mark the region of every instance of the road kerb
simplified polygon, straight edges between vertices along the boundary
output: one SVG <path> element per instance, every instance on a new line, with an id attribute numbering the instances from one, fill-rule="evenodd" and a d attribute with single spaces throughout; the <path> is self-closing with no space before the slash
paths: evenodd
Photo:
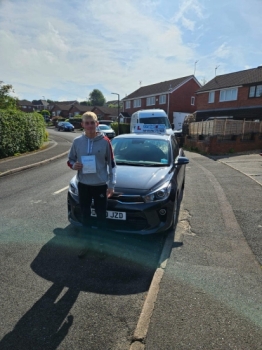
<path id="1" fill-rule="evenodd" d="M 143 342 L 147 334 L 148 329 L 150 322 L 151 317 L 154 309 L 154 305 L 156 301 L 160 286 L 160 283 L 162 279 L 167 262 L 171 252 L 174 239 L 174 232 L 170 232 L 166 239 L 159 261 L 159 265 L 160 267 L 156 269 L 148 292 L 141 313 L 135 330 L 132 339 L 132 343 L 129 350 L 143 350 L 144 346 Z"/>
<path id="2" fill-rule="evenodd" d="M 52 161 L 60 158 L 68 154 L 68 151 L 67 151 L 60 154 L 45 160 L 31 164 L 17 168 L 13 169 L 0 173 L 0 177 L 6 176 L 9 175 L 31 168 L 45 164 Z"/>

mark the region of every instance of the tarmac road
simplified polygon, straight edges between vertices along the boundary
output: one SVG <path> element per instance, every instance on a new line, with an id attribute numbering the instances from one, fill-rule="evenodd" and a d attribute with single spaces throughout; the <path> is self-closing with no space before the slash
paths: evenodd
<path id="1" fill-rule="evenodd" d="M 138 269 L 139 276 L 133 288 L 142 292 L 136 302 L 133 293 L 127 293 L 121 297 L 115 296 L 118 308 L 104 316 L 96 305 L 102 305 L 109 313 L 111 300 L 99 294 L 103 285 L 97 279 L 93 293 L 86 295 L 80 282 L 80 291 L 61 289 L 61 280 L 69 282 L 70 267 L 67 252 L 65 256 L 65 268 L 61 266 L 63 274 L 59 276 L 59 269 L 55 269 L 55 279 L 49 280 L 52 266 L 59 266 L 52 248 L 60 242 L 67 226 L 64 213 L 57 210 L 65 200 L 64 191 L 43 209 L 46 195 L 44 189 L 33 188 L 40 177 L 47 184 L 50 178 L 64 178 L 66 182 L 72 176 L 66 171 L 58 176 L 61 165 L 56 151 L 69 149 L 67 141 L 77 135 L 53 131 L 49 132 L 59 145 L 41 153 L 41 157 L 52 154 L 53 165 L 40 166 L 38 176 L 31 170 L 0 179 L 1 193 L 0 199 L 11 200 L 10 205 L 1 212 L 5 231 L 0 230 L 1 266 L 1 310 L 5 317 L 0 329 L 5 336 L 0 343 L 0 349 L 23 349 L 15 340 L 22 336 L 25 341 L 33 337 L 43 349 L 125 349 L 132 343 L 130 349 L 167 350 L 171 349 L 262 350 L 262 287 L 262 246 L 262 212 L 261 157 L 258 153 L 251 155 L 237 155 L 211 159 L 197 154 L 186 152 L 191 162 L 187 167 L 186 187 L 179 223 L 174 237 L 170 233 L 158 266 L 154 256 L 156 272 L 149 271 L 151 283 L 143 278 Z M 16 212 L 16 208 L 26 212 L 29 205 L 38 211 L 29 217 L 33 225 L 27 227 Z M 7 217 L 14 221 L 18 240 L 6 246 L 6 240 L 11 229 Z M 37 155 L 20 157 L 19 165 L 30 166 L 30 159 L 37 164 Z M 42 221 L 44 229 L 40 229 L 37 240 L 28 244 L 28 238 L 34 238 L 34 227 L 41 227 Z M 16 159 L 6 162 L 0 161 L 0 170 L 7 162 L 9 170 L 15 169 Z M 25 174 L 31 174 L 27 179 L 31 194 L 23 186 Z M 97 269 L 107 268 L 107 263 L 100 261 Z M 50 189 L 55 193 L 56 182 L 50 181 Z M 108 291 L 122 286 L 109 284 Z M 128 286 L 132 287 L 134 277 L 130 275 Z M 18 207 L 11 205 L 13 198 L 17 198 Z M 91 258 L 91 266 L 95 267 L 96 255 Z M 137 253 L 143 258 L 143 249 Z M 124 270 L 116 272 L 118 277 Z M 29 259 L 33 252 L 35 259 Z M 12 192 L 9 184 L 12 180 Z M 163 257 L 170 257 L 165 262 Z M 65 186 L 59 182 L 60 188 Z"/>

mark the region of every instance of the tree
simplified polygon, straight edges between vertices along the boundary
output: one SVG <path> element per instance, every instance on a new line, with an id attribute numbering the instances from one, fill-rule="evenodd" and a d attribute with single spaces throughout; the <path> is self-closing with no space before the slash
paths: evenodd
<path id="1" fill-rule="evenodd" d="M 11 97 L 9 94 L 12 92 L 14 92 L 12 85 L 8 84 L 4 84 L 3 81 L 0 81 L 0 109 L 16 109 L 17 105 L 17 98 Z"/>
<path id="2" fill-rule="evenodd" d="M 50 118 L 50 112 L 47 110 L 42 110 L 38 112 L 44 116 L 49 116 Z"/>
<path id="3" fill-rule="evenodd" d="M 88 102 L 89 102 L 91 106 L 103 106 L 105 104 L 106 100 L 101 91 L 97 89 L 95 89 L 89 94 L 89 98 Z"/>
<path id="4" fill-rule="evenodd" d="M 91 106 L 91 102 L 89 101 L 83 101 L 79 103 L 81 104 L 79 105 L 90 106 Z"/>

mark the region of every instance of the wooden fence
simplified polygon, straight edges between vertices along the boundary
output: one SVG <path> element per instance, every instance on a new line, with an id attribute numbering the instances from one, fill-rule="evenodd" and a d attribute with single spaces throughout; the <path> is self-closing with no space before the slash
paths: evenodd
<path id="1" fill-rule="evenodd" d="M 189 124 L 189 136 L 198 135 L 205 135 L 203 136 L 212 135 L 243 135 L 253 133 L 262 133 L 262 122 L 247 121 L 243 120 L 236 120 L 226 119 L 220 120 L 214 119 L 214 120 L 198 122 L 193 122 Z"/>

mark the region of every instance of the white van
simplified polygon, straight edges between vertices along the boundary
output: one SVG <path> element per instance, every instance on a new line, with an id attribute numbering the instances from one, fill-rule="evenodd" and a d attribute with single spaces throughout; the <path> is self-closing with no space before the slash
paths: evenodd
<path id="1" fill-rule="evenodd" d="M 134 129 L 135 125 L 139 123 L 144 124 L 164 124 L 166 128 L 166 133 L 168 134 L 172 134 L 174 133 L 173 128 L 174 128 L 170 123 L 167 115 L 164 110 L 160 109 L 148 109 L 146 110 L 140 110 L 132 114 L 131 118 L 130 127 L 130 133 L 134 133 Z"/>

